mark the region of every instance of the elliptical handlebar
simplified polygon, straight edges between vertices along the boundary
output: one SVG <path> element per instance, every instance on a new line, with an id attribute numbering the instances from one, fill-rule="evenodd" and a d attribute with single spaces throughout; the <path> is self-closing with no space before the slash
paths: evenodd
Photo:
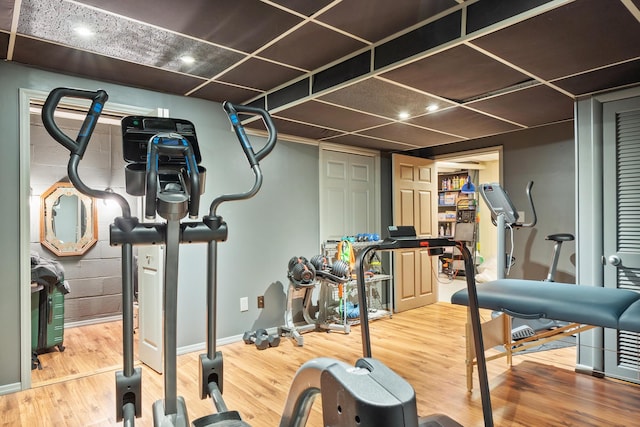
<path id="1" fill-rule="evenodd" d="M 42 108 L 42 118 L 43 124 L 48 133 L 60 144 L 71 152 L 67 168 L 68 177 L 76 189 L 82 193 L 95 198 L 112 199 L 118 203 L 122 210 L 123 217 L 131 217 L 130 205 L 123 196 L 116 193 L 94 189 L 87 186 L 80 178 L 77 171 L 78 165 L 84 154 L 104 106 L 108 98 L 107 92 L 103 90 L 93 92 L 84 90 L 60 87 L 52 90 L 49 94 Z M 54 113 L 63 97 L 87 99 L 92 101 L 75 141 L 63 132 L 55 122 Z"/>
<path id="2" fill-rule="evenodd" d="M 42 109 L 42 118 L 44 126 L 51 136 L 58 142 L 69 150 L 72 154 L 76 154 L 81 157 L 83 156 L 91 136 L 94 130 L 104 105 L 108 99 L 108 94 L 103 90 L 99 90 L 95 92 L 90 91 L 66 88 L 55 88 L 49 95 L 46 100 Z M 54 113 L 58 105 L 63 97 L 69 97 L 92 100 L 92 102 L 81 128 L 75 141 L 62 132 L 55 122 L 54 117 Z"/>
<path id="3" fill-rule="evenodd" d="M 255 179 L 253 187 L 247 192 L 235 194 L 222 195 L 213 200 L 210 206 L 210 216 L 215 217 L 217 208 L 223 202 L 249 199 L 257 193 L 262 184 L 262 173 L 260 169 L 259 162 L 271 152 L 274 147 L 277 140 L 277 131 L 270 115 L 267 111 L 261 108 L 242 105 L 236 105 L 226 101 L 223 104 L 223 109 L 227 114 L 249 163 L 255 174 Z M 259 115 L 262 119 L 267 129 L 268 135 L 266 145 L 256 153 L 253 148 L 248 138 L 241 122 L 237 115 L 239 113 L 248 113 L 254 115 Z"/>
<path id="4" fill-rule="evenodd" d="M 261 160 L 269 154 L 275 145 L 277 138 L 277 131 L 270 115 L 266 110 L 256 107 L 241 105 L 236 105 L 226 101 L 223 104 L 223 108 L 228 115 L 236 134 L 249 161 L 251 167 L 255 166 Z M 255 154 L 249 140 L 239 119 L 236 113 L 247 113 L 261 116 L 264 123 L 267 128 L 268 134 L 268 140 L 264 147 Z"/>

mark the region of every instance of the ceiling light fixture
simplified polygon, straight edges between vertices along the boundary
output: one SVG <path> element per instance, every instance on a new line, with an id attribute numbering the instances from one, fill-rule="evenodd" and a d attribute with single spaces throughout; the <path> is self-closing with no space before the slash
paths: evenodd
<path id="1" fill-rule="evenodd" d="M 193 56 L 187 55 L 183 55 L 185 56 L 181 56 L 180 59 L 184 64 L 190 65 L 194 63 L 195 63 L 195 59 Z"/>
<path id="2" fill-rule="evenodd" d="M 429 112 L 433 112 L 438 110 L 439 108 L 440 107 L 436 104 L 431 104 L 427 106 L 426 110 Z"/>
<path id="3" fill-rule="evenodd" d="M 410 116 L 411 115 L 407 112 L 405 111 L 398 113 L 398 117 L 400 120 L 404 120 L 409 118 Z"/>
<path id="4" fill-rule="evenodd" d="M 95 33 L 88 27 L 84 25 L 79 25 L 75 27 L 74 28 L 75 33 L 82 37 L 87 38 L 93 36 Z"/>

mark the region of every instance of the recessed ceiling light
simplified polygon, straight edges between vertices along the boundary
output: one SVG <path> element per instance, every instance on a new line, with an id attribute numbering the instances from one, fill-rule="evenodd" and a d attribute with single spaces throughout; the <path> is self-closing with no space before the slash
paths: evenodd
<path id="1" fill-rule="evenodd" d="M 438 110 L 439 108 L 440 107 L 436 104 L 431 104 L 426 108 L 428 112 L 433 112 Z"/>
<path id="2" fill-rule="evenodd" d="M 88 27 L 84 25 L 78 25 L 73 28 L 76 34 L 77 34 L 82 37 L 86 37 L 85 38 L 93 36 L 95 33 Z"/>
<path id="3" fill-rule="evenodd" d="M 410 117 L 410 116 L 409 112 L 403 111 L 398 114 L 398 117 L 400 120 L 404 120 Z"/>
<path id="4" fill-rule="evenodd" d="M 181 56 L 180 59 L 183 63 L 189 65 L 194 63 L 195 62 L 195 58 L 193 56 L 187 55 L 183 55 L 185 56 Z"/>

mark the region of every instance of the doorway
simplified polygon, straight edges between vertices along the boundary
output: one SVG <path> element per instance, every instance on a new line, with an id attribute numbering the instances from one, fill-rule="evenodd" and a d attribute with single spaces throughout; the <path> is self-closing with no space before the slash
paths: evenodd
<path id="1" fill-rule="evenodd" d="M 439 189 L 442 189 L 442 181 L 448 179 L 452 181 L 464 177 L 469 177 L 476 188 L 482 183 L 502 182 L 502 147 L 489 147 L 484 149 L 448 154 L 437 158 L 436 166 L 439 178 Z M 471 196 L 476 199 L 477 213 L 477 226 L 475 248 L 476 264 L 480 269 L 485 261 L 488 265 L 496 259 L 497 249 L 497 231 L 490 219 L 491 215 L 486 205 L 480 199 L 478 192 Z M 451 295 L 466 286 L 465 278 L 455 273 L 462 265 L 458 265 L 450 265 L 453 275 L 443 271 L 439 265 L 438 284 L 438 301 L 450 302 Z M 443 208 L 438 208 L 437 215 L 445 220 L 438 225 L 443 227 L 444 234 L 447 234 L 447 224 L 451 221 L 455 222 L 457 218 L 455 192 L 440 191 L 439 196 L 449 196 L 452 200 L 443 200 Z M 459 183 L 455 188 L 461 187 Z M 449 224 L 451 230 L 453 225 Z"/>
<path id="2" fill-rule="evenodd" d="M 20 97 L 20 284 L 30 283 L 31 275 L 30 261 L 32 249 L 44 257 L 56 259 L 56 255 L 41 248 L 39 238 L 40 211 L 39 207 L 41 188 L 49 182 L 66 178 L 66 164 L 69 154 L 59 146 L 50 150 L 45 148 L 46 155 L 40 157 L 44 167 L 37 169 L 32 167 L 32 157 L 38 161 L 32 139 L 40 133 L 47 133 L 37 123 L 39 119 L 39 110 L 49 93 L 39 91 L 21 90 Z M 64 260 L 65 278 L 74 277 L 80 281 L 79 270 L 114 270 L 112 259 L 117 258 L 114 271 L 119 271 L 119 250 L 115 247 L 108 252 L 108 225 L 113 217 L 119 214 L 116 207 L 97 201 L 101 227 L 99 234 L 104 243 L 99 250 L 91 249 L 96 252 L 78 257 L 64 257 L 75 261 Z M 119 322 L 121 315 L 119 311 L 121 296 L 112 292 L 113 288 L 120 288 L 121 279 L 106 275 L 92 284 L 83 283 L 75 289 L 80 294 L 90 288 L 102 287 L 111 289 L 107 305 L 112 304 L 111 315 L 104 313 L 100 316 L 82 315 L 75 306 L 74 321 L 70 324 L 79 329 L 68 334 L 70 340 L 73 335 L 80 335 L 80 342 L 91 336 L 98 336 L 80 328 L 96 327 L 102 337 L 109 335 L 121 336 L 121 329 L 117 325 L 93 325 L 100 322 L 111 321 Z M 21 285 L 21 388 L 26 389 L 32 387 L 32 330 L 31 293 L 23 291 L 27 287 Z M 98 126 L 112 134 L 110 144 L 119 145 L 119 118 L 128 115 L 155 115 L 156 109 L 144 108 L 108 103 Z M 118 183 L 112 179 L 111 171 L 118 167 L 110 161 L 120 149 L 105 151 L 105 146 L 97 147 L 97 161 L 101 166 L 100 170 L 79 171 L 91 187 L 118 188 Z M 63 113 L 55 119 L 65 121 L 65 131 L 70 130 L 69 126 L 79 128 L 89 104 L 83 100 L 65 98 L 60 106 Z M 92 374 L 114 364 L 112 358 L 103 358 L 101 353 L 97 352 L 92 359 L 98 359 L 100 364 L 81 364 L 73 369 L 72 375 L 77 377 Z M 58 375 L 53 373 L 37 379 L 46 378 L 47 383 L 55 382 Z M 69 358 L 72 353 L 68 350 L 59 353 Z M 77 267 L 80 259 L 86 264 L 83 268 Z M 120 353 L 121 343 L 115 350 Z M 100 344 L 113 346 L 113 342 Z M 89 306 L 96 301 L 88 301 Z M 105 257 L 112 260 L 105 262 Z"/>

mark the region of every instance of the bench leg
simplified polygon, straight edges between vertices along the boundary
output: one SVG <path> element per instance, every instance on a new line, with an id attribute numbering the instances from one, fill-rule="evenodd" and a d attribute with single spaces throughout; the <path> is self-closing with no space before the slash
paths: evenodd
<path id="1" fill-rule="evenodd" d="M 508 366 L 512 367 L 512 358 L 513 352 L 511 344 L 511 317 L 502 313 L 501 315 L 483 323 L 482 328 L 483 341 L 485 345 L 485 349 L 500 346 L 504 347 L 504 352 L 490 357 L 485 360 L 489 361 L 501 357 L 506 357 Z M 467 388 L 470 393 L 473 388 L 473 367 L 476 362 L 476 355 L 474 345 L 473 334 L 470 320 L 468 315 L 466 326 L 466 359 L 465 359 L 467 379 Z"/>

